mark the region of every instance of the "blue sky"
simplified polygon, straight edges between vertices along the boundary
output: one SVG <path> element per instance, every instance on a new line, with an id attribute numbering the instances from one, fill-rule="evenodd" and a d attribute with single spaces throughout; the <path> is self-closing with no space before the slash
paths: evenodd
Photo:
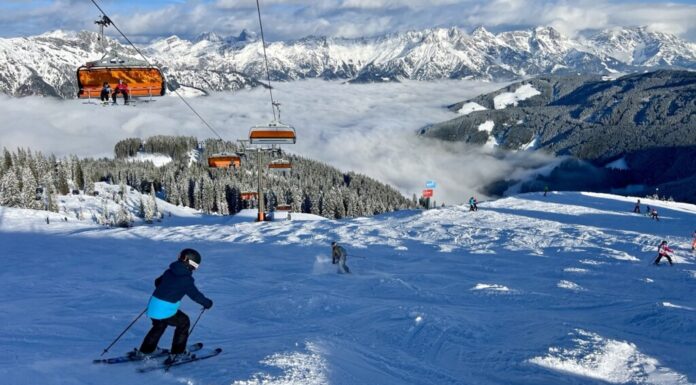
<path id="1" fill-rule="evenodd" d="M 647 26 L 652 29 L 672 33 L 691 41 L 696 41 L 696 0 L 665 1 L 628 0 L 624 1 L 573 0 L 261 0 L 265 29 L 270 40 L 289 40 L 311 35 L 343 36 L 347 37 L 372 36 L 392 32 L 437 27 L 459 26 L 466 29 L 482 25 L 494 32 L 548 24 L 570 37 L 585 31 L 621 26 Z M 214 32 L 224 35 L 238 35 L 242 29 L 258 30 L 254 0 L 98 0 L 99 4 L 110 14 L 119 27 L 136 40 L 141 42 L 172 35 L 191 38 L 203 32 Z M 1 0 L 0 5 L 0 38 L 33 35 L 56 29 L 71 30 L 95 30 L 93 22 L 100 14 L 89 0 Z"/>

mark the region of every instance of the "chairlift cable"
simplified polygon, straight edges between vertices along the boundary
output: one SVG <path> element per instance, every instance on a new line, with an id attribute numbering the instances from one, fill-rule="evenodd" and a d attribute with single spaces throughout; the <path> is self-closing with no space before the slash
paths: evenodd
<path id="1" fill-rule="evenodd" d="M 275 108 L 276 104 L 273 98 L 269 68 L 266 50 L 266 45 L 263 30 L 259 0 L 256 0 L 257 10 L 260 28 L 264 57 L 265 66 L 267 77 L 268 87 L 271 101 L 271 105 L 274 118 L 274 121 L 276 121 L 276 115 Z"/>
<path id="2" fill-rule="evenodd" d="M 117 26 L 113 21 L 106 13 L 97 3 L 95 0 L 91 0 L 91 1 L 103 15 L 109 19 L 110 23 L 130 45 L 145 61 L 150 67 L 154 67 L 149 60 L 132 42 Z M 217 138 L 223 141 L 224 140 L 218 133 L 185 99 L 177 90 L 178 89 L 173 89 L 173 91 L 180 99 L 207 127 L 210 131 L 214 133 Z M 166 77 L 164 81 L 168 84 Z"/>

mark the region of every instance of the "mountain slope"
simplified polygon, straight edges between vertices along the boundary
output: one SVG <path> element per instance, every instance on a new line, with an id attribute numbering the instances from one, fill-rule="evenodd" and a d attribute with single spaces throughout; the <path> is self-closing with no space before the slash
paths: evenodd
<path id="1" fill-rule="evenodd" d="M 180 208 L 160 223 L 126 229 L 104 229 L 87 220 L 58 221 L 58 215 L 37 211 L 0 208 L 0 240 L 9 259 L 1 273 L 0 288 L 4 294 L 0 336 L 6 356 L 0 363 L 4 380 L 11 384 L 118 383 L 147 382 L 151 384 L 208 383 L 286 385 L 312 384 L 535 384 L 539 385 L 604 383 L 691 384 L 696 377 L 696 365 L 691 358 L 696 341 L 695 258 L 688 249 L 696 211 L 695 205 L 644 200 L 661 211 L 661 222 L 629 213 L 636 198 L 577 193 L 552 193 L 547 198 L 533 193 L 481 204 L 479 212 L 471 213 L 463 206 L 426 211 L 407 211 L 370 218 L 337 221 L 315 220 L 255 223 L 235 217 L 206 216 Z M 135 373 L 137 365 L 97 366 L 90 363 L 144 307 L 153 288 L 152 282 L 184 246 L 200 249 L 204 260 L 195 275 L 198 287 L 216 303 L 203 315 L 191 338 L 225 349 L 220 357 L 166 372 Z M 329 258 L 329 241 L 337 240 L 347 248 L 351 276 L 336 275 Z M 117 354 L 137 346 L 151 324 L 141 319 L 108 354 Z M 665 238 L 676 251 L 675 266 L 650 267 L 658 241 Z M 181 308 L 194 318 L 199 307 L 185 298 Z M 45 215 L 52 215 L 51 225 L 45 224 Z M 160 345 L 169 345 L 169 332 Z"/>
<path id="2" fill-rule="evenodd" d="M 307 78 L 344 79 L 356 82 L 391 81 L 401 79 L 429 80 L 447 78 L 467 78 L 503 80 L 543 74 L 602 74 L 646 68 L 665 67 L 696 68 L 696 46 L 671 35 L 649 31 L 645 28 L 624 28 L 601 32 L 589 38 L 571 40 L 549 26 L 493 34 L 480 27 L 469 34 L 459 28 L 425 30 L 391 34 L 372 38 L 351 39 L 324 37 L 309 37 L 293 41 L 269 43 L 267 49 L 272 80 L 293 80 Z M 174 36 L 157 40 L 142 48 L 153 61 L 164 68 L 173 88 L 183 85 L 209 91 L 232 90 L 259 84 L 253 79 L 265 79 L 262 45 L 254 34 L 244 31 L 237 37 L 224 37 L 211 33 L 203 33 L 191 41 Z M 83 62 L 101 57 L 96 33 L 67 33 L 59 31 L 27 38 L 0 39 L 0 91 L 14 95 L 34 94 L 69 97 L 75 92 L 74 70 Z M 128 56 L 136 56 L 136 52 L 109 38 L 108 44 L 111 50 L 118 49 Z"/>
<path id="3" fill-rule="evenodd" d="M 696 157 L 696 113 L 696 72 L 667 70 L 630 75 L 613 80 L 599 77 L 543 77 L 514 84 L 498 91 L 449 106 L 453 111 L 461 113 L 460 117 L 424 128 L 421 133 L 426 136 L 451 141 L 463 141 L 483 145 L 490 143 L 507 150 L 540 149 L 559 155 L 569 155 L 602 166 L 623 157 L 631 174 L 628 182 L 636 184 L 648 184 L 653 188 L 690 178 L 696 173 L 696 164 L 690 160 Z M 666 194 L 696 202 L 696 188 L 677 188 L 673 186 Z"/>

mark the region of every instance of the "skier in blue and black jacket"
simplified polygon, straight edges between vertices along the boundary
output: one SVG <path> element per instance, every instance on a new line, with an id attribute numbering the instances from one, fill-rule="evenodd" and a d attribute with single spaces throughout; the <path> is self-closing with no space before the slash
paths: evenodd
<path id="1" fill-rule="evenodd" d="M 190 322 L 189 317 L 179 309 L 181 299 L 186 295 L 206 309 L 212 308 L 213 301 L 202 294 L 195 285 L 192 274 L 201 262 L 201 256 L 196 250 L 187 248 L 181 251 L 177 261 L 173 262 L 163 274 L 155 280 L 155 289 L 148 303 L 147 314 L 152 320 L 152 328 L 145 337 L 139 350 L 140 354 L 147 355 L 156 351 L 158 342 L 168 326 L 174 326 L 175 328 L 170 354 L 175 357 L 185 353 L 188 338 Z"/>

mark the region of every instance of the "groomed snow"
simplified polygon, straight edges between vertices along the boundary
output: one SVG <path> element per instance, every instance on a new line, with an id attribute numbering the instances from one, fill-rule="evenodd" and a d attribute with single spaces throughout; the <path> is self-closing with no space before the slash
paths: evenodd
<path id="1" fill-rule="evenodd" d="M 695 256 L 690 249 L 696 205 L 640 199 L 661 211 L 660 223 L 630 212 L 637 197 L 582 193 L 525 194 L 480 204 L 478 213 L 463 205 L 423 211 L 405 211 L 368 218 L 328 220 L 297 214 L 298 220 L 254 223 L 252 210 L 233 217 L 211 216 L 157 200 L 165 218 L 149 225 L 137 220 L 131 229 L 102 227 L 90 218 L 119 187 L 99 184 L 99 197 L 65 196 L 58 199 L 63 209 L 59 214 L 0 207 L 0 238 L 6 262 L 0 272 L 1 309 L 0 316 L 0 372 L 3 384 L 205 384 L 264 385 L 367 384 L 531 384 L 540 385 L 606 383 L 643 384 L 690 384 L 696 377 L 693 348 L 696 344 Z M 200 250 L 204 260 L 195 275 L 197 286 L 215 302 L 213 308 L 204 313 L 191 338 L 223 349 L 221 356 L 166 372 L 136 373 L 137 364 L 95 365 L 90 362 L 143 310 L 153 289 L 153 281 L 185 246 Z M 141 318 L 105 356 L 118 355 L 139 345 L 151 323 Z M 334 239 L 346 247 L 352 275 L 339 275 L 331 262 L 329 245 Z M 675 265 L 650 266 L 662 238 L 676 251 Z M 185 298 L 181 307 L 193 320 L 200 312 L 200 306 Z M 125 202 L 133 211 L 141 195 L 128 189 Z M 160 346 L 169 346 L 172 332 L 166 332 Z"/>
<path id="2" fill-rule="evenodd" d="M 508 106 L 517 106 L 518 102 L 522 101 L 537 95 L 542 94 L 537 90 L 530 84 L 524 84 L 518 88 L 515 92 L 510 92 L 502 93 L 494 97 L 494 108 L 497 110 L 506 108 Z"/>

